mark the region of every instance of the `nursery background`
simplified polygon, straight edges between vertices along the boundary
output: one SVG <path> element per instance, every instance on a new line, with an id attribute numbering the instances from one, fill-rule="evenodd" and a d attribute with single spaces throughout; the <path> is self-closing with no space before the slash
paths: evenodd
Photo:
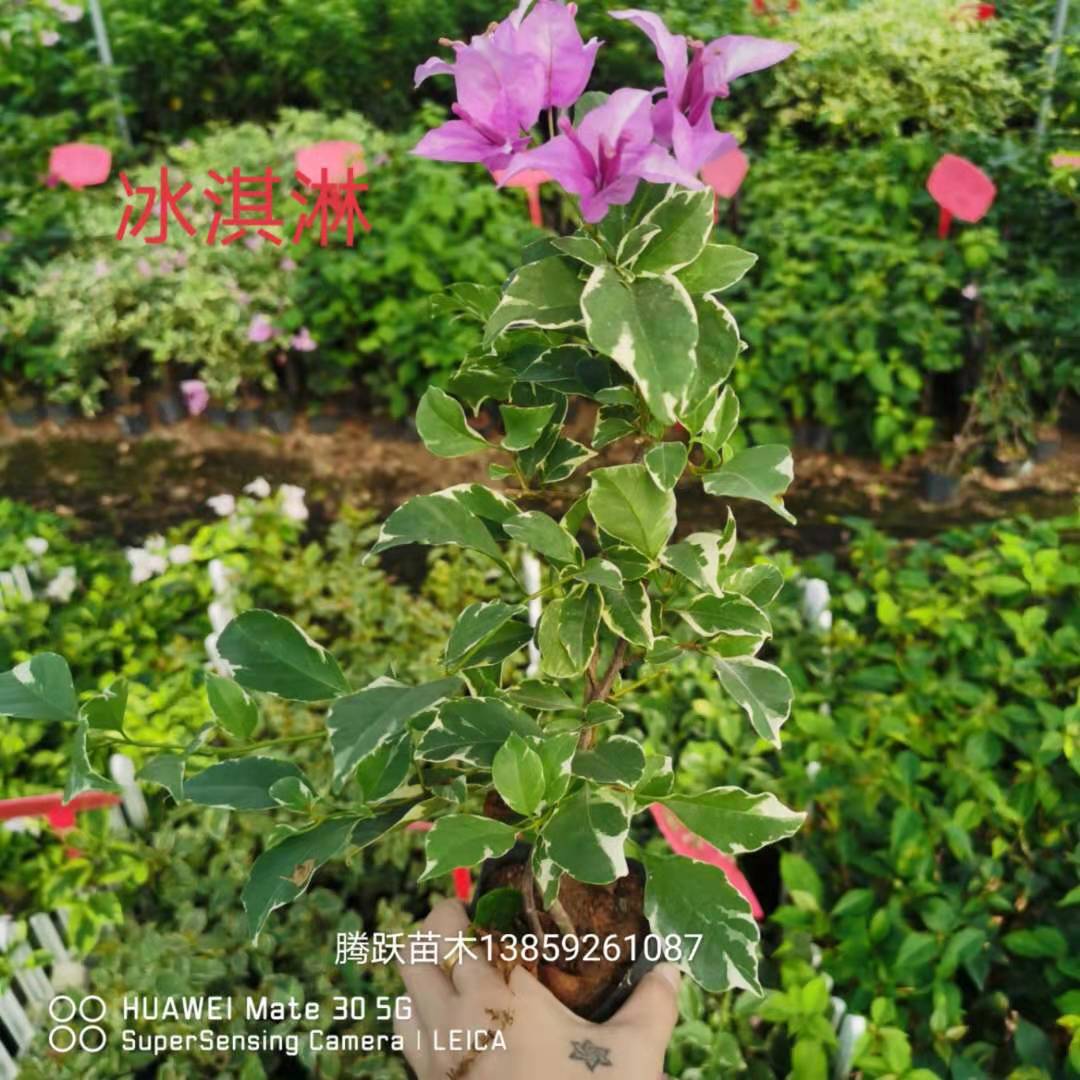
<path id="1" fill-rule="evenodd" d="M 764 509 L 739 514 L 743 561 L 768 556 L 783 568 L 771 654 L 797 692 L 781 752 L 754 734 L 705 661 L 682 660 L 626 705 L 640 743 L 675 746 L 687 791 L 734 783 L 769 792 L 810 816 L 796 837 L 739 863 L 761 907 L 764 997 L 684 988 L 666 1072 L 682 1078 L 1060 1078 L 1080 1076 L 1080 514 L 1080 14 L 1064 0 L 687 0 L 652 5 L 672 30 L 701 41 L 736 32 L 798 43 L 789 61 L 740 81 L 715 112 L 739 145 L 705 169 L 716 194 L 716 240 L 755 251 L 760 261 L 726 297 L 749 345 L 735 373 L 746 444 L 795 444 L 794 529 Z M 486 476 L 485 459 L 432 461 L 409 415 L 428 386 L 444 386 L 474 334 L 439 297 L 455 281 L 500 285 L 527 243 L 569 224 L 553 185 L 499 188 L 481 165 L 440 166 L 409 153 L 452 100 L 446 79 L 414 87 L 413 70 L 441 38 L 466 39 L 507 13 L 483 0 L 210 2 L 5 0 L 0 22 L 0 671 L 47 649 L 66 657 L 81 693 L 128 679 L 127 757 L 140 768 L 146 745 L 189 741 L 206 721 L 207 642 L 237 613 L 257 605 L 290 616 L 335 654 L 354 686 L 390 672 L 413 681 L 438 677 L 441 646 L 465 603 L 504 598 L 506 582 L 474 553 L 403 547 L 361 566 L 384 517 L 411 495 Z M 314 998 L 399 992 L 393 970 L 332 963 L 337 933 L 405 930 L 453 888 L 448 877 L 420 885 L 422 836 L 398 835 L 326 870 L 249 945 L 238 894 L 273 822 L 173 804 L 159 787 L 121 831 L 114 811 L 7 802 L 62 790 L 70 755 L 56 727 L 1 720 L 0 744 L 0 1075 L 405 1077 L 394 1057 L 264 1056 L 57 1054 L 46 1042 L 40 986 L 78 982 L 110 1002 L 129 992 Z M 581 33 L 601 38 L 595 85 L 660 86 L 662 72 L 636 30 L 581 0 Z M 232 171 L 288 178 L 275 230 L 207 243 Z M 354 237 L 304 227 L 313 197 L 293 174 L 347 159 L 365 185 Z M 291 755 L 303 766 L 319 717 L 269 703 L 263 734 L 297 740 Z M 689 491 L 679 497 L 683 532 L 721 526 L 720 511 Z M 62 934 L 64 960 L 42 935 L 40 913 Z M 588 443 L 596 415 L 583 408 L 572 420 Z M 477 429 L 497 430 L 498 417 L 481 410 Z"/>

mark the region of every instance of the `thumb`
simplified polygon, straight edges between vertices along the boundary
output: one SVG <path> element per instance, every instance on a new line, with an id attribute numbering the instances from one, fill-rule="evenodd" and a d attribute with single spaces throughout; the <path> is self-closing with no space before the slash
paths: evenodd
<path id="1" fill-rule="evenodd" d="M 654 1041 L 658 1047 L 666 1048 L 678 1017 L 677 995 L 681 979 L 679 969 L 672 963 L 662 963 L 645 976 L 626 1003 L 616 1014 L 610 1022 L 620 1027 L 632 1028 L 640 1035 Z"/>

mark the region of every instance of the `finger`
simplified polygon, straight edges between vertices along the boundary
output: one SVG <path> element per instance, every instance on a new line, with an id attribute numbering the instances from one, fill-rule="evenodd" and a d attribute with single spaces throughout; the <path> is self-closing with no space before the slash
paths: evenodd
<path id="1" fill-rule="evenodd" d="M 553 993 L 525 968 L 519 965 L 512 971 L 508 984 L 511 993 L 518 998 L 523 1009 L 532 1010 L 545 1009 L 564 1020 L 580 1023 L 581 1018 L 556 997 Z"/>
<path id="2" fill-rule="evenodd" d="M 445 938 L 468 924 L 463 908 L 455 901 L 444 901 L 432 909 L 421 928 L 421 933 L 436 938 L 432 953 L 429 957 L 418 948 L 410 947 L 407 955 L 412 959 L 398 965 L 403 980 L 421 1020 L 429 1027 L 439 1027 L 450 1000 L 455 994 L 455 989 L 447 971 L 441 964 L 446 949 Z"/>
<path id="3" fill-rule="evenodd" d="M 678 1017 L 677 996 L 681 978 L 678 968 L 671 963 L 663 963 L 646 975 L 628 1000 L 609 1022 L 617 1027 L 631 1028 L 661 1053 L 660 1063 Z"/>
<path id="4" fill-rule="evenodd" d="M 405 1057 L 412 1068 L 418 1075 L 426 1075 L 429 1039 L 415 1014 L 406 1020 L 395 1016 L 393 1028 L 395 1034 L 402 1039 Z"/>
<path id="5" fill-rule="evenodd" d="M 481 992 L 496 993 L 505 987 L 497 971 L 488 963 L 484 946 L 473 931 L 464 907 L 458 900 L 447 900 L 436 906 L 424 924 L 424 930 L 435 935 L 439 940 L 439 955 L 442 969 L 448 973 L 455 990 L 461 995 L 471 995 Z"/>

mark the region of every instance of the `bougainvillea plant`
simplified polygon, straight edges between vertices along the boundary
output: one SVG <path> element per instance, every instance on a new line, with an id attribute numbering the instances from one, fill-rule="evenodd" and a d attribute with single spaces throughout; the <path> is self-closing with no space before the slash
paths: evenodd
<path id="1" fill-rule="evenodd" d="M 616 12 L 650 36 L 665 69 L 663 89 L 584 93 L 599 43 L 581 41 L 572 4 L 524 0 L 509 18 L 418 69 L 417 78 L 450 73 L 457 86 L 455 117 L 420 141 L 418 154 L 499 169 L 504 182 L 523 169 L 543 169 L 578 203 L 582 223 L 574 235 L 551 235 L 532 244 L 502 289 L 459 284 L 439 301 L 456 316 L 477 323 L 476 346 L 444 388 L 428 388 L 417 410 L 416 427 L 430 451 L 441 458 L 493 453 L 492 486 L 466 484 L 411 498 L 386 519 L 371 557 L 404 544 L 459 545 L 483 554 L 501 569 L 513 599 L 474 603 L 461 612 L 444 648 L 445 677 L 417 686 L 388 675 L 356 689 L 334 658 L 295 624 L 266 610 L 242 612 L 219 636 L 222 671 L 206 677 L 210 723 L 187 746 L 152 757 L 141 772 L 180 800 L 241 811 L 290 812 L 252 868 L 243 896 L 253 936 L 274 909 L 300 896 L 321 864 L 415 822 L 427 821 L 425 880 L 480 865 L 526 844 L 524 909 L 535 925 L 546 914 L 566 933 L 580 930 L 562 899 L 568 880 L 603 889 L 628 876 L 628 854 L 644 864 L 644 914 L 656 935 L 700 935 L 701 946 L 680 956 L 683 967 L 706 989 L 757 988 L 757 928 L 746 901 L 714 865 L 638 847 L 631 839 L 631 822 L 656 802 L 724 854 L 738 855 L 791 836 L 803 818 L 770 795 L 726 787 L 690 793 L 675 781 L 671 757 L 625 733 L 624 707 L 638 683 L 691 651 L 709 656 L 718 680 L 760 737 L 777 747 L 793 694 L 786 675 L 759 655 L 772 633 L 766 610 L 783 581 L 769 564 L 735 570 L 736 525 L 730 504 L 724 529 L 676 538 L 678 487 L 695 483 L 726 503 L 757 499 L 791 522 L 781 498 L 792 480 L 792 458 L 782 445 L 733 449 L 740 408 L 729 380 L 744 345 L 721 294 L 751 270 L 756 256 L 713 241 L 713 196 L 696 174 L 731 142 L 713 127 L 712 106 L 736 77 L 783 59 L 790 46 L 742 36 L 690 43 L 645 11 Z M 124 686 L 79 703 L 63 659 L 43 653 L 0 678 L 0 713 L 72 723 L 75 732 L 68 795 L 109 785 L 91 764 L 107 745 L 123 743 Z M 288 758 L 287 739 L 250 741 L 261 724 L 259 695 L 325 705 L 325 736 L 333 764 L 325 790 Z M 572 405 L 595 407 L 596 424 L 584 442 L 567 432 Z M 487 440 L 468 421 L 483 408 L 497 407 L 503 434 Z M 539 587 L 522 583 L 523 549 L 541 564 Z M 539 598 L 543 612 L 534 626 L 528 607 Z M 546 138 L 532 131 L 546 109 Z M 212 750 L 218 763 L 196 769 Z"/>

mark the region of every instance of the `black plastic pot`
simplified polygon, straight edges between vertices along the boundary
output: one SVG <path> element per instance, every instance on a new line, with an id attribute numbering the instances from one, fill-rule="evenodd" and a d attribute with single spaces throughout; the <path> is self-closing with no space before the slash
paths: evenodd
<path id="1" fill-rule="evenodd" d="M 214 404 L 209 404 L 202 414 L 208 424 L 217 427 L 226 427 L 229 423 L 230 415 L 226 409 L 222 406 Z"/>
<path id="2" fill-rule="evenodd" d="M 48 420 L 62 428 L 75 419 L 75 410 L 69 403 L 48 403 L 46 406 L 46 416 Z"/>
<path id="3" fill-rule="evenodd" d="M 1040 438 L 1036 442 L 1032 452 L 1032 460 L 1036 463 L 1041 464 L 1053 459 L 1060 452 L 1061 446 L 1061 442 L 1059 438 Z"/>
<path id="4" fill-rule="evenodd" d="M 129 438 L 136 438 L 146 434 L 149 429 L 149 421 L 146 415 L 140 411 L 116 413 L 116 422 L 122 434 Z"/>
<path id="5" fill-rule="evenodd" d="M 335 414 L 320 413 L 311 416 L 308 421 L 308 429 L 312 434 L 325 435 L 331 435 L 339 430 L 341 423 L 341 417 Z"/>
<path id="6" fill-rule="evenodd" d="M 578 1013 L 585 1019 L 594 1023 L 601 1023 L 611 1018 L 627 1000 L 646 974 L 658 965 L 659 961 L 647 959 L 642 948 L 631 966 L 616 985 L 609 990 L 601 1000 L 585 1013 Z M 522 865 L 531 854 L 531 848 L 520 840 L 507 854 L 497 859 L 488 860 L 483 865 L 468 910 L 470 919 L 474 917 L 477 900 L 494 886 L 494 875 L 501 868 L 508 865 Z M 628 860 L 629 873 L 639 879 L 644 886 L 645 868 L 635 860 Z"/>
<path id="7" fill-rule="evenodd" d="M 1013 478 L 1019 476 L 1026 462 L 1024 459 L 1002 459 L 993 454 L 988 454 L 983 462 L 989 474 L 997 478 Z"/>
<path id="8" fill-rule="evenodd" d="M 812 423 L 798 425 L 795 430 L 793 440 L 796 447 L 816 452 L 824 452 L 828 450 L 831 442 L 831 432 L 826 426 Z"/>
<path id="9" fill-rule="evenodd" d="M 256 431 L 259 425 L 259 414 L 258 410 L 251 408 L 240 408 L 232 412 L 230 416 L 230 421 L 233 428 L 237 431 L 246 433 Z"/>
<path id="10" fill-rule="evenodd" d="M 959 492 L 960 481 L 959 477 L 927 470 L 923 473 L 921 483 L 921 494 L 923 499 L 934 504 L 945 504 L 954 500 Z"/>
<path id="11" fill-rule="evenodd" d="M 176 397 L 170 395 L 159 400 L 156 407 L 157 417 L 162 424 L 172 426 L 184 420 L 187 415 L 187 411 L 183 403 Z"/>
<path id="12" fill-rule="evenodd" d="M 291 408 L 283 407 L 284 408 L 270 409 L 265 411 L 262 418 L 263 424 L 271 431 L 278 434 L 287 434 L 293 429 L 295 416 L 294 412 Z"/>
<path id="13" fill-rule="evenodd" d="M 21 407 L 15 407 L 8 410 L 8 417 L 14 426 L 26 429 L 34 427 L 42 418 L 42 412 L 39 406 L 35 405 Z"/>

